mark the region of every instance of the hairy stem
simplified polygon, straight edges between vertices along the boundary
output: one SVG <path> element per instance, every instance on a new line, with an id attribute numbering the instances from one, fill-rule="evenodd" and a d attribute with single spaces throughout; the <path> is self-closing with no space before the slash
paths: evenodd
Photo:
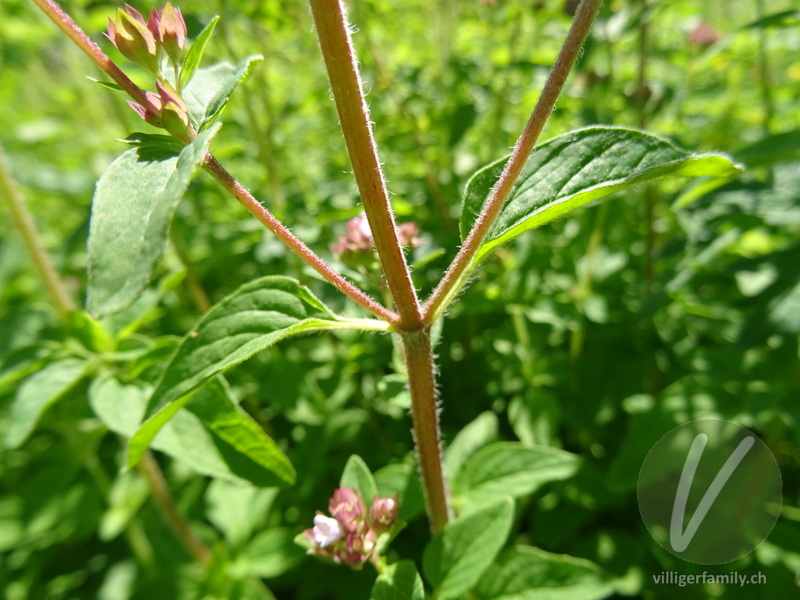
<path id="1" fill-rule="evenodd" d="M 538 139 L 580 51 L 599 8 L 601 0 L 582 0 L 572 25 L 529 120 L 518 140 L 510 158 L 462 247 L 424 307 L 423 318 L 426 323 L 432 322 L 446 309 L 446 305 L 454 296 L 454 292 L 463 282 L 463 276 L 470 265 L 508 197 Z"/>
<path id="2" fill-rule="evenodd" d="M 359 289 L 334 270 L 302 242 L 297 238 L 267 209 L 263 206 L 212 156 L 207 154 L 203 164 L 204 168 L 253 215 L 296 254 L 339 290 L 363 307 L 380 318 L 387 321 L 395 327 L 399 326 L 398 316 L 367 296 Z"/>
<path id="3" fill-rule="evenodd" d="M 152 454 L 148 451 L 137 466 L 149 485 L 154 501 L 172 529 L 193 559 L 202 564 L 207 564 L 211 558 L 211 552 L 195 534 L 191 529 L 188 523 L 180 513 L 170 492 L 160 468 Z"/>
<path id="4" fill-rule="evenodd" d="M 18 189 L 8 167 L 2 147 L 0 145 L 0 195 L 5 199 L 9 209 L 10 216 L 15 228 L 21 236 L 38 274 L 60 316 L 64 319 L 75 307 L 69 294 L 50 260 L 35 224 L 33 216 L 28 209 L 21 193 Z"/>
<path id="5" fill-rule="evenodd" d="M 111 60 L 74 22 L 53 0 L 32 0 L 46 15 L 114 81 L 136 101 L 141 104 L 145 104 L 145 93 L 124 74 Z"/>
<path id="6" fill-rule="evenodd" d="M 442 469 L 440 436 L 436 403 L 436 391 L 435 368 L 431 345 L 430 329 L 402 334 L 403 350 L 408 373 L 412 404 L 412 415 L 416 447 L 427 504 L 429 519 L 434 533 L 439 533 L 449 520 L 450 514 L 447 489 Z"/>
<path id="7" fill-rule="evenodd" d="M 396 225 L 372 133 L 368 108 L 365 101 L 344 8 L 340 0 L 310 0 L 311 9 L 342 129 L 356 180 L 379 258 L 400 317 L 400 329 L 415 330 L 421 328 L 422 323 L 418 300 L 398 235 Z"/>

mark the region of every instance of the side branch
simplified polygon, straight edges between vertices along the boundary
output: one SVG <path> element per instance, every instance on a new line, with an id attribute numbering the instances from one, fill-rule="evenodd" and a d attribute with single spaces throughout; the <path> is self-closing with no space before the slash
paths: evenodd
<path id="1" fill-rule="evenodd" d="M 422 323 L 417 296 L 411 280 L 409 269 L 398 237 L 396 225 L 372 133 L 367 106 L 363 96 L 362 87 L 343 5 L 339 0 L 310 0 L 311 9 L 342 129 L 367 218 L 372 231 L 376 249 L 401 320 L 401 329 L 414 330 L 421 328 Z"/>
<path id="2" fill-rule="evenodd" d="M 380 318 L 388 322 L 394 327 L 399 326 L 399 319 L 397 315 L 369 297 L 363 292 L 330 267 L 327 263 L 290 232 L 270 211 L 263 206 L 210 154 L 207 154 L 202 166 L 254 216 L 291 250 L 339 290 L 364 308 Z"/>
<path id="3" fill-rule="evenodd" d="M 565 41 L 530 117 L 498 181 L 460 250 L 424 307 L 423 318 L 426 323 L 432 322 L 444 311 L 457 286 L 462 283 L 462 277 L 470 265 L 513 188 L 551 113 L 575 62 L 601 4 L 601 0 L 582 0 Z"/>
<path id="4" fill-rule="evenodd" d="M 117 66 L 80 28 L 53 0 L 32 0 L 45 14 L 115 82 L 137 102 L 145 105 L 145 93 L 124 74 Z"/>

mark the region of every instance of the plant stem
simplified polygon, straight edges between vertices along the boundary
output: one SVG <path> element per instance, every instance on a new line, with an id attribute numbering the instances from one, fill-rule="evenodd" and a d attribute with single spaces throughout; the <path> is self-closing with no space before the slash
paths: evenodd
<path id="1" fill-rule="evenodd" d="M 366 309 L 395 327 L 399 326 L 398 316 L 370 298 L 359 289 L 334 270 L 302 242 L 297 238 L 267 209 L 258 202 L 215 158 L 211 154 L 207 154 L 203 164 L 204 168 L 255 217 L 296 254 L 339 290 Z"/>
<path id="2" fill-rule="evenodd" d="M 190 555 L 198 562 L 202 564 L 208 564 L 211 558 L 211 552 L 195 534 L 191 529 L 188 523 L 180 513 L 170 492 L 161 470 L 151 452 L 147 451 L 137 466 L 149 485 L 154 500 L 165 518 Z"/>
<path id="3" fill-rule="evenodd" d="M 113 80 L 137 102 L 141 104 L 145 103 L 145 93 L 125 75 L 111 60 L 74 22 L 53 0 L 32 0 L 43 12 Z"/>
<path id="4" fill-rule="evenodd" d="M 398 316 L 370 298 L 359 289 L 337 273 L 298 239 L 233 178 L 210 153 L 205 156 L 203 165 L 229 192 L 296 254 L 324 277 L 328 281 L 364 308 L 395 326 L 400 325 Z M 137 102 L 144 103 L 145 99 L 144 92 L 133 83 L 72 20 L 51 0 L 32 0 L 36 5 L 61 29 L 98 65 Z"/>
<path id="5" fill-rule="evenodd" d="M 420 329 L 422 324 L 418 301 L 404 254 L 398 238 L 397 229 L 371 129 L 368 108 L 365 101 L 344 8 L 340 0 L 310 0 L 310 6 L 347 148 L 377 252 L 400 317 L 400 328 L 409 331 Z"/>
<path id="6" fill-rule="evenodd" d="M 62 319 L 66 319 L 68 313 L 76 309 L 63 283 L 59 277 L 46 251 L 35 224 L 33 216 L 27 207 L 25 201 L 14 180 L 8 167 L 2 147 L 0 145 L 0 195 L 6 199 L 12 222 L 21 236 L 41 280 L 52 299 L 54 305 Z"/>
<path id="7" fill-rule="evenodd" d="M 432 323 L 446 308 L 446 303 L 452 300 L 457 287 L 463 284 L 463 277 L 511 192 L 548 118 L 552 112 L 557 99 L 574 64 L 600 6 L 601 0 L 582 0 L 574 20 L 529 120 L 519 138 L 512 154 L 475 223 L 460 250 L 424 307 L 423 318 L 426 323 Z"/>
<path id="8" fill-rule="evenodd" d="M 408 373 L 412 404 L 411 408 L 417 453 L 427 502 L 428 514 L 433 532 L 438 533 L 450 519 L 447 488 L 443 474 L 436 397 L 435 368 L 431 345 L 430 328 L 422 330 L 402 334 L 403 350 Z"/>

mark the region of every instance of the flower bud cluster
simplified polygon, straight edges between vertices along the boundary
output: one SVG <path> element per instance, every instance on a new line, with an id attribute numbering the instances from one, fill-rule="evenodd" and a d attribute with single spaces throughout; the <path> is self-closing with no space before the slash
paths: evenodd
<path id="1" fill-rule="evenodd" d="M 320 512 L 314 517 L 314 527 L 302 532 L 313 546 L 307 553 L 330 558 L 338 563 L 344 563 L 359 568 L 375 553 L 378 536 L 389 531 L 396 519 L 399 506 L 397 496 L 382 499 L 376 495 L 368 512 L 363 499 L 357 491 L 342 486 L 335 491 L 329 503 L 329 513 L 333 516 L 328 516 Z"/>
<path id="2" fill-rule="evenodd" d="M 366 215 L 362 214 L 348 220 L 346 234 L 341 236 L 337 244 L 331 247 L 332 252 L 339 257 L 347 258 L 355 254 L 371 253 L 374 246 L 373 236 Z M 409 247 L 415 247 L 420 244 L 418 226 L 411 221 L 398 226 L 398 235 L 401 245 Z"/>
<path id="3" fill-rule="evenodd" d="M 155 74 L 159 74 L 161 66 L 161 58 L 164 52 L 173 63 L 180 64 L 186 41 L 187 29 L 180 8 L 175 8 L 168 2 L 160 9 L 152 8 L 147 22 L 136 9 L 126 4 L 124 10 L 118 8 L 115 21 L 109 18 L 109 29 L 106 35 L 125 57 L 148 69 Z"/>
<path id="4" fill-rule="evenodd" d="M 149 124 L 165 129 L 176 137 L 188 142 L 190 128 L 187 107 L 178 90 L 166 80 L 161 71 L 165 56 L 172 65 L 176 78 L 183 61 L 183 54 L 186 44 L 187 28 L 180 10 L 168 2 L 160 9 L 152 8 L 147 22 L 136 9 L 126 4 L 124 9 L 118 9 L 115 20 L 109 19 L 108 38 L 124 56 L 155 74 L 157 78 L 156 86 L 158 93 L 146 92 L 145 103 L 128 102 L 132 109 Z"/>

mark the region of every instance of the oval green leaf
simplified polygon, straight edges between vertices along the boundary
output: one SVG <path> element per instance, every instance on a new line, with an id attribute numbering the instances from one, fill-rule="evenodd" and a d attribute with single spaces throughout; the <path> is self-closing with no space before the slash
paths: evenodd
<path id="1" fill-rule="evenodd" d="M 443 600 L 460 597 L 472 588 L 495 559 L 505 542 L 511 528 L 514 510 L 513 502 L 509 497 L 467 514 L 449 523 L 427 546 L 423 555 L 423 570 L 429 582 L 435 589 L 436 598 Z"/>
<path id="2" fill-rule="evenodd" d="M 576 130 L 547 141 L 536 148 L 527 161 L 509 197 L 475 258 L 475 263 L 496 247 L 527 231 L 537 228 L 577 208 L 643 182 L 663 177 L 693 177 L 697 176 L 730 177 L 742 170 L 726 156 L 719 154 L 694 154 L 679 148 L 666 139 L 641 131 L 620 127 L 594 126 Z M 474 174 L 467 184 L 463 202 L 460 226 L 462 238 L 466 237 L 508 161 L 504 158 L 483 168 Z"/>
<path id="3" fill-rule="evenodd" d="M 210 309 L 199 322 L 196 328 L 185 337 L 167 366 L 148 404 L 144 422 L 131 441 L 128 458 L 130 466 L 136 464 L 157 432 L 188 400 L 188 394 L 227 369 L 239 364 L 259 352 L 290 336 L 316 331 L 348 327 L 348 322 L 337 318 L 308 290 L 293 279 L 280 276 L 267 276 L 248 283 Z"/>
<path id="4" fill-rule="evenodd" d="M 608 597 L 614 590 L 613 580 L 596 565 L 589 561 L 565 555 L 552 554 L 533 547 L 520 546 L 504 552 L 498 561 L 485 573 L 475 591 L 477 600 L 597 600 Z"/>
<path id="5" fill-rule="evenodd" d="M 188 187 L 196 167 L 203 159 L 208 149 L 208 144 L 218 128 L 211 128 L 199 134 L 195 140 L 181 149 L 173 138 L 145 134 L 138 137 L 137 145 L 117 158 L 100 178 L 93 198 L 88 245 L 89 262 L 87 311 L 95 317 L 117 312 L 132 304 L 146 287 L 165 248 L 170 225 L 176 207 Z"/>
<path id="6" fill-rule="evenodd" d="M 498 442 L 489 445 L 476 452 L 465 465 L 454 485 L 463 502 L 477 505 L 488 502 L 503 496 L 519 497 L 532 493 L 544 484 L 569 478 L 576 472 L 580 465 L 580 456 L 550 447 L 529 447 L 517 442 Z"/>
<path id="7" fill-rule="evenodd" d="M 159 431 L 150 445 L 201 474 L 240 484 L 247 483 L 260 487 L 281 486 L 294 482 L 295 474 L 292 465 L 275 443 L 239 407 L 222 382 L 215 382 L 199 391 L 193 399 L 192 410 L 181 411 Z M 89 402 L 94 412 L 108 429 L 128 439 L 135 434 L 146 406 L 148 390 L 135 384 L 125 384 L 110 376 L 104 376 L 94 381 L 89 390 Z"/>

